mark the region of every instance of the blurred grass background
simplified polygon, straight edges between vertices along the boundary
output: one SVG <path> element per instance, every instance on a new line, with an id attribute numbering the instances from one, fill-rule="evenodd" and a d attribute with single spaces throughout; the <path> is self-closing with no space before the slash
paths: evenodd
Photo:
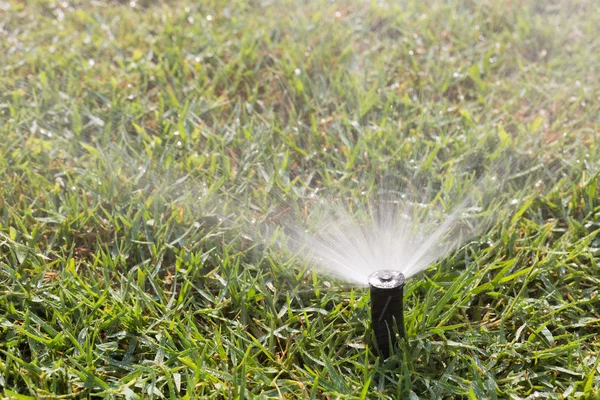
<path id="1" fill-rule="evenodd" d="M 600 379 L 599 334 L 600 189 L 598 185 L 600 9 L 594 1 L 248 1 L 157 2 L 17 1 L 0 1 L 0 309 L 0 388 L 5 398 L 398 398 L 597 398 Z M 268 193 L 276 189 L 299 201 L 316 187 L 347 198 L 374 191 L 382 174 L 435 176 L 447 163 L 467 158 L 488 166 L 499 155 L 489 144 L 502 148 L 517 147 L 560 160 L 571 168 L 553 191 L 529 198 L 515 214 L 499 222 L 493 230 L 409 284 L 406 291 L 408 341 L 402 355 L 385 363 L 375 358 L 364 338 L 369 322 L 367 293 L 313 274 L 306 265 L 219 226 L 217 218 L 270 207 Z"/>

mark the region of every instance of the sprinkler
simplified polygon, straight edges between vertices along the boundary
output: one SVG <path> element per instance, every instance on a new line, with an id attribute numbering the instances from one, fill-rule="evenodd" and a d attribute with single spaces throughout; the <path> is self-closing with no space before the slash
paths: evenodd
<path id="1" fill-rule="evenodd" d="M 392 270 L 380 270 L 370 275 L 369 280 L 371 300 L 371 311 L 372 327 L 374 334 L 376 343 L 376 347 L 380 355 L 385 358 L 390 357 L 390 352 L 397 344 L 396 331 L 401 339 L 404 336 L 403 299 L 403 289 L 405 282 L 405 277 L 401 272 Z"/>

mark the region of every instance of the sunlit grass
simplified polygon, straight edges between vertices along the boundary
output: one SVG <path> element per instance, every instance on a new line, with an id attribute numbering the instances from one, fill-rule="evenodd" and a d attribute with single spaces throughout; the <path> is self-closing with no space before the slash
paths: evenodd
<path id="1" fill-rule="evenodd" d="M 101 397 L 152 398 L 525 398 L 596 398 L 600 381 L 599 357 L 600 209 L 598 179 L 600 13 L 593 2 L 439 2 L 318 2 L 297 3 L 292 1 L 183 4 L 151 2 L 4 2 L 0 14 L 0 278 L 0 389 L 6 398 Z M 491 231 L 410 282 L 405 290 L 407 340 L 402 354 L 384 363 L 375 357 L 365 336 L 369 330 L 368 293 L 314 274 L 305 263 L 255 242 L 245 234 L 240 220 L 257 210 L 270 210 L 269 192 L 283 193 L 288 200 L 301 202 L 317 186 L 334 195 L 354 199 L 374 192 L 384 173 L 417 180 L 427 176 L 448 180 L 444 166 L 468 158 L 489 166 L 498 145 L 542 151 L 552 158 L 564 158 L 572 167 L 554 190 L 530 198 L 517 213 L 506 215 Z"/>

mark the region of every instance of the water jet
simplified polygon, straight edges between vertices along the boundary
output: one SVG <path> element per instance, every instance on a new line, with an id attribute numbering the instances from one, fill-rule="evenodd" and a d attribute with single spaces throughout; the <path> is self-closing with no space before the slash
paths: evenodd
<path id="1" fill-rule="evenodd" d="M 378 352 L 382 357 L 387 358 L 397 345 L 399 339 L 404 337 L 403 294 L 403 290 L 405 282 L 405 277 L 401 272 L 393 270 L 379 270 L 369 276 L 369 282 L 371 301 L 371 313 L 372 329 L 375 340 L 376 348 Z"/>

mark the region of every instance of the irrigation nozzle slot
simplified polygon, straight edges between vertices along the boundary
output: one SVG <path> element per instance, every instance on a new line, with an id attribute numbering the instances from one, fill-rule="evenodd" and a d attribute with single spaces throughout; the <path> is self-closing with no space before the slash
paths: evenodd
<path id="1" fill-rule="evenodd" d="M 405 278 L 403 274 L 397 271 L 389 270 L 380 270 L 370 275 L 369 280 L 371 300 L 371 311 L 372 327 L 376 343 L 376 347 L 380 355 L 386 358 L 390 356 L 390 350 L 396 347 L 398 341 L 397 337 L 404 338 L 403 294 L 403 290 L 405 282 Z"/>

